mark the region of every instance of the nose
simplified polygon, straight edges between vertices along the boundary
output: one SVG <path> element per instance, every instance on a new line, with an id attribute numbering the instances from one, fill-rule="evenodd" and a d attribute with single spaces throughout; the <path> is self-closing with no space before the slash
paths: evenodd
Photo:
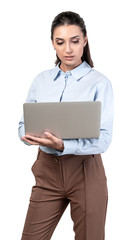
<path id="1" fill-rule="evenodd" d="M 71 46 L 69 42 L 67 42 L 65 46 L 65 52 L 67 53 L 71 53 L 72 51 L 72 50 Z"/>

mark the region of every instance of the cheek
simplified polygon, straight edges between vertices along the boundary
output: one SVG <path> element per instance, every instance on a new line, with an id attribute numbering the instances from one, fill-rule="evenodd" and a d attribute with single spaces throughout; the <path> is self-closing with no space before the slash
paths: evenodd
<path id="1" fill-rule="evenodd" d="M 63 49 L 61 48 L 57 48 L 56 46 L 55 51 L 56 49 L 56 54 L 58 55 L 62 55 Z"/>
<path id="2" fill-rule="evenodd" d="M 62 55 L 62 51 L 56 51 L 57 56 L 61 59 L 63 54 Z"/>
<path id="3" fill-rule="evenodd" d="M 76 50 L 76 52 L 78 56 L 82 56 L 83 54 L 83 50 L 85 49 L 81 46 L 79 46 Z"/>

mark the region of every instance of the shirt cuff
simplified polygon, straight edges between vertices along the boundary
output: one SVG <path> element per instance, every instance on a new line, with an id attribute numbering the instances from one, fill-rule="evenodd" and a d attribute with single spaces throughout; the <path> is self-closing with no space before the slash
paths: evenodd
<path id="1" fill-rule="evenodd" d="M 24 124 L 19 130 L 18 135 L 21 141 L 25 144 L 29 146 L 31 146 L 31 144 L 23 140 L 22 141 L 22 137 L 26 136 L 25 135 L 25 133 Z"/>
<path id="2" fill-rule="evenodd" d="M 64 150 L 62 151 L 56 150 L 57 155 L 59 156 L 69 154 L 75 154 L 78 146 L 78 142 L 75 138 L 74 140 L 68 139 L 70 140 L 63 140 L 64 146 Z"/>

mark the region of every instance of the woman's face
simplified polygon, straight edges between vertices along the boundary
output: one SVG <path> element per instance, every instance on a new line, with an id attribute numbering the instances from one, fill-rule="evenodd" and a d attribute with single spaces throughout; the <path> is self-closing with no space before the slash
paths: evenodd
<path id="1" fill-rule="evenodd" d="M 54 31 L 52 45 L 53 43 L 53 46 L 56 51 L 56 53 L 61 61 L 61 63 L 60 67 L 64 72 L 69 71 L 80 65 L 82 61 L 81 58 L 83 54 L 83 50 L 87 42 L 87 37 L 84 37 L 82 32 L 79 26 L 75 25 L 65 25 L 57 27 L 56 27 Z"/>

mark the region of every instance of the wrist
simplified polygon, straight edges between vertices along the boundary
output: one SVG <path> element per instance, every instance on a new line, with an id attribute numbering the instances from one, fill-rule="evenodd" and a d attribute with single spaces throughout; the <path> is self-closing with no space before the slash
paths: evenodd
<path id="1" fill-rule="evenodd" d="M 63 140 L 58 147 L 57 146 L 56 150 L 63 151 L 64 149 L 64 145 Z"/>

